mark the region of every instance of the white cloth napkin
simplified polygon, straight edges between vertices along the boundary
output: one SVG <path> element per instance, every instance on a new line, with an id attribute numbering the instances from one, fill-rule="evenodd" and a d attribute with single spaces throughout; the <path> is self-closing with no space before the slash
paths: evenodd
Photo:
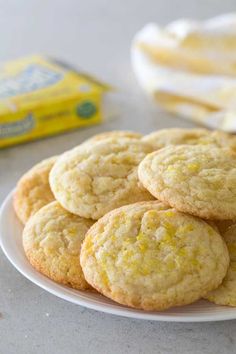
<path id="1" fill-rule="evenodd" d="M 135 36 L 132 46 L 131 54 L 133 69 L 141 86 L 165 109 L 169 111 L 212 128 L 225 130 L 231 132 L 236 132 L 236 13 L 221 16 L 202 22 L 198 22 L 190 20 L 178 20 L 162 28 L 155 24 L 148 24 Z"/>

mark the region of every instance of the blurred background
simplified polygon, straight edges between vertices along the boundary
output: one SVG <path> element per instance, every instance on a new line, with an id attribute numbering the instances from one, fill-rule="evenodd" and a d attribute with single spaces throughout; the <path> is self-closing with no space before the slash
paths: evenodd
<path id="1" fill-rule="evenodd" d="M 130 64 L 130 47 L 134 34 L 149 22 L 156 22 L 162 25 L 179 18 L 187 17 L 199 19 L 204 19 L 224 13 L 235 11 L 235 0 L 166 0 L 162 1 L 156 0 L 121 0 L 117 1 L 101 0 L 88 0 L 84 1 L 78 0 L 0 0 L 0 38 L 1 48 L 0 62 L 36 53 L 44 53 L 70 62 L 125 90 L 135 93 L 139 92 Z"/>

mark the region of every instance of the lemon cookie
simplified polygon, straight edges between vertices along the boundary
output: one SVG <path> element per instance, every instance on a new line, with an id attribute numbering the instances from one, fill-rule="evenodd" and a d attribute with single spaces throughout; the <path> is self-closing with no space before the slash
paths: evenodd
<path id="1" fill-rule="evenodd" d="M 180 211 L 189 213 L 203 218 L 223 220 L 232 219 L 236 219 L 236 155 L 232 150 L 228 149 L 218 148 L 213 146 L 191 145 L 179 145 L 166 147 L 150 154 L 143 160 L 139 166 L 139 177 L 144 186 L 158 199 L 165 202 Z"/>
<path id="2" fill-rule="evenodd" d="M 54 156 L 44 160 L 36 165 L 23 175 L 17 184 L 16 190 L 14 196 L 14 208 L 17 215 L 24 225 L 31 216 L 42 207 L 55 199 L 51 190 L 49 183 L 49 173 L 57 158 L 58 157 Z"/>
<path id="3" fill-rule="evenodd" d="M 104 295 L 122 304 L 146 310 L 163 310 L 173 306 L 179 306 L 193 302 L 201 297 L 211 289 L 215 289 L 221 282 L 226 273 L 229 261 L 227 248 L 222 238 L 217 231 L 201 219 L 181 213 L 157 201 L 132 204 L 115 210 L 107 214 L 92 226 L 88 232 L 82 245 L 80 261 L 87 282 Z"/>
<path id="4" fill-rule="evenodd" d="M 181 144 L 190 145 L 197 145 L 195 144 L 207 145 L 211 144 L 220 147 L 228 147 L 232 148 L 236 150 L 236 139 L 231 135 L 223 132 L 217 131 L 212 131 L 205 129 L 190 129 L 174 128 L 169 129 L 165 129 L 153 132 L 148 135 L 144 136 L 142 140 L 152 145 L 155 150 L 157 150 L 169 145 L 183 145 Z"/>
<path id="5" fill-rule="evenodd" d="M 23 245 L 27 257 L 34 268 L 51 279 L 59 283 L 70 286 L 74 288 L 83 290 L 90 287 L 85 280 L 83 274 L 80 264 L 79 257 L 82 242 L 86 233 L 93 222 L 90 220 L 72 214 L 63 209 L 58 202 L 54 201 L 40 209 L 35 215 L 30 218 L 25 227 L 23 233 Z"/>
<path id="6" fill-rule="evenodd" d="M 109 138 L 89 144 L 83 144 L 63 154 L 57 161 L 53 167 L 50 174 L 50 184 L 53 192 L 56 198 L 64 208 L 75 214 L 88 218 L 97 219 L 105 214 L 109 211 L 117 207 L 134 202 L 154 199 L 151 195 L 141 184 L 138 180 L 137 173 L 137 167 L 140 162 L 152 149 L 148 144 L 135 139 L 115 138 Z"/>
<path id="7" fill-rule="evenodd" d="M 228 270 L 226 276 L 221 284 L 216 290 L 212 291 L 205 296 L 204 297 L 209 300 L 217 304 L 222 305 L 236 306 L 236 224 L 228 228 L 226 232 L 223 235 L 225 241 L 228 248 L 230 258 L 230 262 Z"/>
<path id="8" fill-rule="evenodd" d="M 122 138 L 137 139 L 141 139 L 143 135 L 141 133 L 130 131 L 107 131 L 93 136 L 84 142 L 85 143 L 96 141 L 99 141 L 108 138 Z"/>

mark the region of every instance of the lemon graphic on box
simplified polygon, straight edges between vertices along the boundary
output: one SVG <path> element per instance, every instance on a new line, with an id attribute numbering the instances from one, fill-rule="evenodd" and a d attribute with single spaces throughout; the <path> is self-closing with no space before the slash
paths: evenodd
<path id="1" fill-rule="evenodd" d="M 80 118 L 87 119 L 91 118 L 97 111 L 97 107 L 96 106 L 92 101 L 86 100 L 77 105 L 76 110 L 77 114 Z"/>

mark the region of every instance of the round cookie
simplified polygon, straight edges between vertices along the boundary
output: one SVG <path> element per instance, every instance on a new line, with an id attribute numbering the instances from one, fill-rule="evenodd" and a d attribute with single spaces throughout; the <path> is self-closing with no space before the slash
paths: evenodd
<path id="1" fill-rule="evenodd" d="M 53 156 L 38 163 L 21 177 L 17 184 L 13 203 L 15 211 L 18 217 L 24 225 L 30 217 L 42 207 L 55 199 L 50 187 L 49 182 L 49 173 L 57 159 L 57 156 Z"/>
<path id="2" fill-rule="evenodd" d="M 138 171 L 140 180 L 143 184 L 156 198 L 167 203 L 178 210 L 184 212 L 208 219 L 224 220 L 236 218 L 236 154 L 230 149 L 225 149 L 207 145 L 180 145 L 178 146 L 170 146 L 154 152 L 148 155 L 141 163 Z"/>
<path id="3" fill-rule="evenodd" d="M 230 259 L 230 263 L 225 277 L 221 285 L 215 290 L 211 292 L 204 296 L 208 300 L 220 305 L 236 306 L 236 224 L 232 225 L 234 226 L 229 227 L 223 235 L 225 241 L 228 248 Z"/>
<path id="4" fill-rule="evenodd" d="M 170 145 L 197 145 L 195 144 L 207 145 L 211 144 L 220 147 L 229 147 L 236 150 L 236 142 L 235 137 L 229 134 L 223 132 L 217 131 L 212 131 L 205 129 L 192 129 L 174 128 L 166 129 L 160 130 L 153 132 L 148 135 L 144 136 L 142 140 L 152 145 L 153 149 L 157 150 Z"/>
<path id="5" fill-rule="evenodd" d="M 96 141 L 100 141 L 109 138 L 122 138 L 137 139 L 141 139 L 143 135 L 141 133 L 130 131 L 108 131 L 101 133 L 91 137 L 92 138 L 87 139 L 83 144 L 92 142 Z"/>
<path id="6" fill-rule="evenodd" d="M 32 266 L 41 273 L 53 280 L 57 282 L 71 287 L 77 289 L 82 290 L 90 288 L 84 278 L 79 259 L 81 244 L 86 233 L 93 223 L 92 220 L 86 219 L 72 214 L 63 209 L 58 202 L 54 201 L 40 209 L 37 213 L 32 216 L 25 226 L 23 233 L 23 244 L 26 255 Z"/>
<path id="7" fill-rule="evenodd" d="M 151 195 L 141 184 L 138 180 L 137 169 L 139 163 L 152 149 L 149 145 L 136 139 L 114 138 L 109 138 L 89 144 L 83 144 L 63 154 L 57 161 L 50 173 L 50 184 L 55 197 L 65 209 L 75 214 L 96 220 L 111 210 L 120 206 L 134 202 L 154 199 Z"/>
<path id="8" fill-rule="evenodd" d="M 185 305 L 195 301 L 204 295 L 211 289 L 215 289 L 221 282 L 226 273 L 229 261 L 227 248 L 222 238 L 217 231 L 201 219 L 181 213 L 157 201 L 132 204 L 112 211 L 96 222 L 87 233 L 82 246 L 80 260 L 86 281 L 104 295 L 119 303 L 144 310 L 163 310 L 173 306 Z"/>

